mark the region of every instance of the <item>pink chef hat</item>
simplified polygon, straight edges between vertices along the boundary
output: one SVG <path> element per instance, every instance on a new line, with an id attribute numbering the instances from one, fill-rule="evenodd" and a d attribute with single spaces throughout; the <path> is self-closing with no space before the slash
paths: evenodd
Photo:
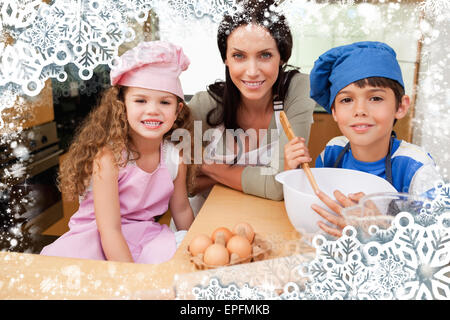
<path id="1" fill-rule="evenodd" d="M 112 85 L 119 85 L 137 87 L 164 91 L 172 93 L 185 100 L 179 76 L 182 72 L 188 68 L 190 61 L 183 51 L 181 47 L 165 41 L 151 41 L 149 42 L 141 42 L 135 47 L 124 53 L 119 59 L 119 64 L 111 70 L 110 76 Z"/>

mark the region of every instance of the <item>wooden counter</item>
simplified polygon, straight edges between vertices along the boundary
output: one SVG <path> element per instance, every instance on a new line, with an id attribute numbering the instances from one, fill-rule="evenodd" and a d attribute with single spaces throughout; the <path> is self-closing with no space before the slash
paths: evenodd
<path id="1" fill-rule="evenodd" d="M 285 210 L 283 201 L 272 201 L 248 195 L 228 188 L 218 184 L 213 189 L 182 243 L 171 260 L 157 265 L 152 265 L 51 257 L 22 253 L 0 252 L 0 299 L 175 299 L 174 282 L 174 275 L 179 274 L 184 274 L 198 271 L 190 261 L 186 248 L 193 236 L 199 233 L 211 234 L 217 227 L 222 226 L 232 228 L 237 222 L 244 221 L 250 223 L 254 228 L 256 232 L 281 244 L 286 240 L 298 240 L 301 236 L 290 223 Z M 275 258 L 293 254 L 287 250 L 280 250 L 275 247 L 270 258 Z"/>

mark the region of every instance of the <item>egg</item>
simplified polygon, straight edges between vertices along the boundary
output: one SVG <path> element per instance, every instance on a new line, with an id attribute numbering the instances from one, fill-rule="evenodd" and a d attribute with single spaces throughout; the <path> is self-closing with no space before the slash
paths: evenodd
<path id="1" fill-rule="evenodd" d="M 212 239 L 206 235 L 204 234 L 199 234 L 194 237 L 190 242 L 188 248 L 189 252 L 194 256 L 195 256 L 201 253 L 204 253 L 207 248 L 211 245 L 213 244 Z"/>
<path id="2" fill-rule="evenodd" d="M 218 244 L 211 244 L 206 250 L 203 259 L 204 263 L 210 266 L 221 266 L 225 265 L 229 263 L 229 253 L 227 249 L 224 245 Z"/>
<path id="3" fill-rule="evenodd" d="M 228 228 L 224 227 L 220 227 L 213 231 L 211 238 L 215 244 L 216 243 L 216 239 L 218 234 L 223 233 L 225 240 L 225 245 L 228 241 L 233 235 L 233 234 Z"/>
<path id="4" fill-rule="evenodd" d="M 245 222 L 243 222 L 236 224 L 233 228 L 233 233 L 237 235 L 245 236 L 249 241 L 251 243 L 252 243 L 255 235 L 255 233 L 251 225 Z"/>
<path id="5" fill-rule="evenodd" d="M 239 255 L 239 257 L 243 259 L 248 257 L 250 256 L 252 251 L 252 247 L 249 241 L 246 237 L 238 235 L 234 235 L 228 242 L 227 244 L 227 248 L 230 253 L 231 254 L 235 253 Z"/>

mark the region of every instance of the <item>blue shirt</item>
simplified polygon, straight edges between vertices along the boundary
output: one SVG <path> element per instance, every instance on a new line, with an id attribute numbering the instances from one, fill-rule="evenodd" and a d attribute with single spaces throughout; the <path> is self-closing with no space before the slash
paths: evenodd
<path id="1" fill-rule="evenodd" d="M 392 175 L 393 185 L 398 192 L 421 194 L 435 188 L 434 184 L 436 180 L 440 180 L 440 176 L 430 155 L 420 147 L 402 140 L 394 139 L 391 153 Z M 343 156 L 339 167 L 349 169 L 357 170 L 373 174 L 386 179 L 385 162 L 385 157 L 375 162 L 366 162 L 360 161 L 354 158 L 350 148 Z M 332 139 L 328 142 L 325 148 L 316 160 L 315 167 L 333 167 L 336 160 L 340 153 L 348 142 L 348 139 L 344 136 L 340 136 Z"/>

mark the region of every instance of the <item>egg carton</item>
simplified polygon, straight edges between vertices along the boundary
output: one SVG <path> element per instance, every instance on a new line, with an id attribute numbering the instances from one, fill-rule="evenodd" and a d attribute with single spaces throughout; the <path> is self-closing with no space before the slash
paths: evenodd
<path id="1" fill-rule="evenodd" d="M 240 258 L 235 252 L 230 255 L 230 262 L 227 264 L 219 266 L 214 266 L 204 263 L 203 258 L 204 255 L 202 253 L 194 256 L 187 250 L 187 252 L 190 257 L 190 261 L 195 265 L 196 269 L 201 270 L 213 269 L 223 267 L 235 265 L 243 263 L 247 263 L 255 261 L 260 261 L 268 258 L 271 252 L 272 246 L 270 242 L 265 239 L 256 232 L 252 244 L 252 254 L 248 257 L 244 258 Z"/>

